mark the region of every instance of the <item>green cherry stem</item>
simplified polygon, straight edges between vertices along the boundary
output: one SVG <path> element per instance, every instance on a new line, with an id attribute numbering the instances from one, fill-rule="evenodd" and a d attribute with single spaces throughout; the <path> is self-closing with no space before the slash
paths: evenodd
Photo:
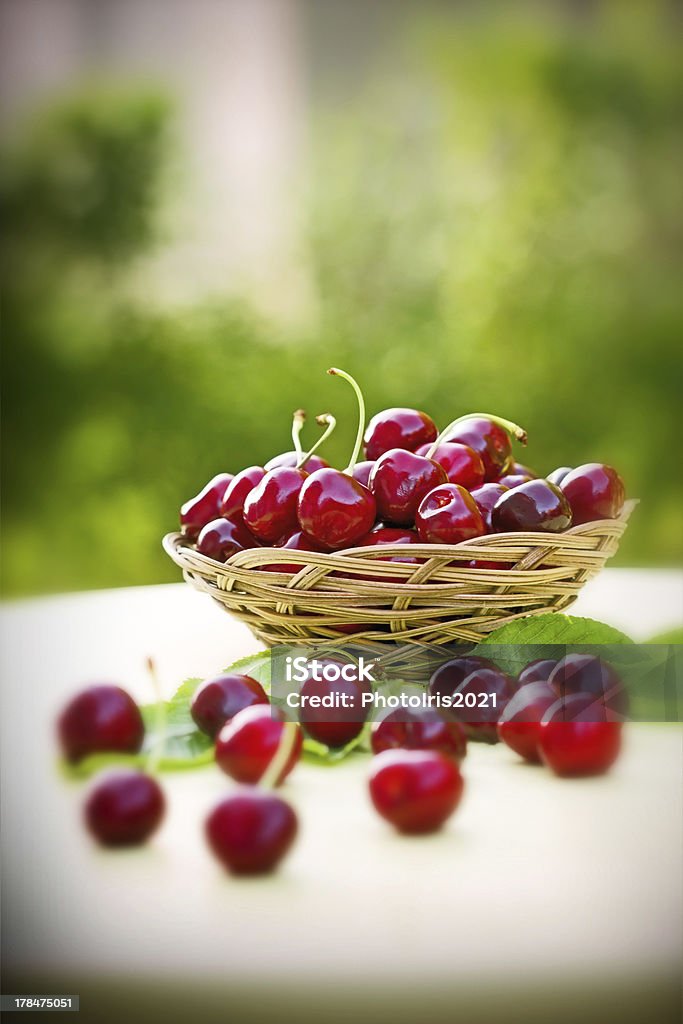
<path id="1" fill-rule="evenodd" d="M 306 419 L 306 412 L 302 409 L 298 409 L 293 413 L 292 432 L 292 440 L 296 455 L 297 466 L 303 455 L 303 451 L 300 438 L 301 431 Z"/>
<path id="2" fill-rule="evenodd" d="M 263 788 L 272 789 L 277 785 L 279 777 L 287 763 L 294 747 L 298 726 L 296 722 L 288 721 L 283 724 L 283 729 L 278 746 L 268 766 L 260 779 L 259 783 Z"/>
<path id="3" fill-rule="evenodd" d="M 471 419 L 480 418 L 487 419 L 495 423 L 504 429 L 512 438 L 517 440 L 523 445 L 527 444 L 528 436 L 526 431 L 518 425 L 510 421 L 489 413 L 481 413 L 477 412 L 467 414 L 459 417 L 450 423 L 439 435 L 433 443 L 426 455 L 427 458 L 432 458 L 437 448 L 447 437 L 454 429 L 457 425 Z"/>
<path id="4" fill-rule="evenodd" d="M 335 367 L 328 369 L 327 373 L 334 376 L 339 376 L 348 382 L 352 387 L 355 393 L 357 399 L 359 412 L 359 422 L 355 445 L 353 451 L 349 464 L 343 472 L 350 475 L 354 469 L 360 453 L 365 427 L 365 405 L 362 392 L 356 380 L 348 373 Z"/>
<path id="5" fill-rule="evenodd" d="M 155 709 L 155 729 L 158 739 L 150 751 L 145 764 L 145 769 L 149 774 L 153 774 L 157 771 L 163 756 L 167 731 L 167 715 L 166 702 L 164 701 L 154 660 L 149 656 L 146 660 L 147 670 L 149 674 L 156 700 Z"/>
<path id="6" fill-rule="evenodd" d="M 326 425 L 326 429 L 312 448 L 306 453 L 300 456 L 296 465 L 296 469 L 302 469 L 310 458 L 321 446 L 332 433 L 336 427 L 336 418 L 328 413 L 324 413 L 316 417 L 316 423 L 321 426 Z"/>

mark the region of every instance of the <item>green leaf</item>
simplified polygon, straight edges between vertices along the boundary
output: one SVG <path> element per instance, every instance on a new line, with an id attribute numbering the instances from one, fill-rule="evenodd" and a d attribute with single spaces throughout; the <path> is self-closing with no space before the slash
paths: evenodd
<path id="1" fill-rule="evenodd" d="M 305 758 L 316 763 L 330 766 L 345 760 L 352 752 L 370 752 L 370 723 L 366 723 L 358 736 L 342 748 L 332 748 L 320 742 L 309 737 L 304 737 L 303 748 Z"/>
<path id="2" fill-rule="evenodd" d="M 676 644 L 683 644 L 683 625 L 661 633 L 656 635 L 647 641 L 648 644 L 659 644 L 663 645 Z"/>
<path id="3" fill-rule="evenodd" d="M 247 674 L 256 679 L 264 688 L 266 692 L 270 692 L 271 674 L 271 652 L 267 650 L 243 657 L 234 662 L 223 670 L 226 674 L 230 673 Z"/>

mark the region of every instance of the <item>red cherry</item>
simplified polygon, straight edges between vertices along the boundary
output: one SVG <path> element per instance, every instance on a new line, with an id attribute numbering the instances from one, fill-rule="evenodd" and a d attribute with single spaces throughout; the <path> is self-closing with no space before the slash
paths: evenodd
<path id="1" fill-rule="evenodd" d="M 507 487 L 498 483 L 487 483 L 471 491 L 471 494 L 481 514 L 487 532 L 491 532 L 491 516 L 492 510 L 500 497 L 507 491 Z"/>
<path id="2" fill-rule="evenodd" d="M 514 461 L 507 471 L 508 474 L 523 475 L 528 479 L 533 479 L 538 478 L 538 474 L 534 470 L 523 464 L 516 461 Z"/>
<path id="3" fill-rule="evenodd" d="M 559 487 L 567 475 L 572 472 L 572 467 L 559 467 L 547 475 L 546 479 L 550 482 Z"/>
<path id="4" fill-rule="evenodd" d="M 511 473 L 503 475 L 499 480 L 498 483 L 509 490 L 513 489 L 536 478 L 525 474 L 518 474 Z"/>
<path id="5" fill-rule="evenodd" d="M 420 540 L 425 543 L 456 544 L 485 534 L 485 527 L 481 514 L 472 496 L 462 487 L 455 484 L 444 484 L 431 490 L 422 501 L 418 509 L 415 522 Z"/>
<path id="6" fill-rule="evenodd" d="M 97 779 L 87 798 L 84 810 L 86 825 L 93 836 L 102 845 L 112 847 L 138 845 L 146 841 L 159 825 L 164 815 L 165 802 L 162 790 L 154 778 L 140 771 L 118 770 Z"/>
<path id="7" fill-rule="evenodd" d="M 380 815 L 402 832 L 408 834 L 428 833 L 439 829 L 456 809 L 461 798 L 464 784 L 455 760 L 435 751 L 407 750 L 389 750 L 375 756 L 372 761 L 369 786 L 372 803 Z"/>
<path id="8" fill-rule="evenodd" d="M 251 491 L 265 476 L 265 469 L 257 466 L 250 466 L 237 473 L 224 493 L 219 513 L 226 518 L 242 516 L 245 499 Z"/>
<path id="9" fill-rule="evenodd" d="M 307 734 L 316 740 L 332 748 L 345 746 L 358 736 L 362 729 L 368 713 L 362 702 L 363 694 L 371 692 L 365 680 L 360 681 L 354 663 L 329 658 L 317 659 L 318 678 L 314 678 L 314 670 L 311 666 L 308 676 L 302 683 L 300 690 L 301 706 L 299 712 L 299 719 Z M 323 701 L 343 700 L 346 706 L 325 706 Z M 345 670 L 350 679 L 340 676 L 340 669 Z"/>
<path id="10" fill-rule="evenodd" d="M 265 470 L 267 471 L 278 468 L 287 467 L 291 467 L 296 468 L 301 458 L 300 454 L 295 451 L 290 451 L 276 456 L 265 463 Z M 310 474 L 318 469 L 328 468 L 329 464 L 326 460 L 316 455 L 312 455 L 306 460 L 305 467 L 306 472 Z"/>
<path id="11" fill-rule="evenodd" d="M 297 817 L 288 803 L 275 794 L 252 787 L 245 787 L 237 793 L 220 802 L 211 813 L 206 822 L 206 836 L 211 849 L 221 863 L 231 872 L 238 875 L 260 874 L 270 872 L 286 854 L 294 841 L 298 830 Z"/>
<path id="12" fill-rule="evenodd" d="M 478 453 L 467 445 L 454 442 L 443 442 L 434 448 L 430 445 L 422 445 L 415 454 L 430 458 L 443 467 L 446 472 L 448 482 L 458 484 L 469 490 L 479 487 L 483 484 L 485 475 L 483 463 Z"/>
<path id="13" fill-rule="evenodd" d="M 431 443 L 436 439 L 437 429 L 433 421 L 426 413 L 407 408 L 391 408 L 374 415 L 369 422 L 364 439 L 365 454 L 368 460 L 375 460 L 391 449 L 397 448 L 414 451 L 421 445 Z"/>
<path id="14" fill-rule="evenodd" d="M 215 752 L 216 762 L 223 771 L 240 783 L 255 784 L 261 780 L 278 750 L 282 740 L 285 723 L 275 715 L 274 709 L 259 703 L 246 708 L 236 714 L 220 731 L 217 738 Z M 280 785 L 293 769 L 301 756 L 302 744 L 301 730 L 296 726 L 295 740 L 288 758 L 273 784 Z"/>
<path id="15" fill-rule="evenodd" d="M 497 727 L 498 737 L 515 752 L 531 763 L 540 763 L 540 756 L 538 752 L 538 744 L 541 718 L 556 701 L 556 695 L 546 682 L 527 682 L 514 694 L 500 716 Z"/>
<path id="16" fill-rule="evenodd" d="M 390 545 L 410 545 L 418 543 L 418 538 L 415 531 L 396 527 L 386 527 L 380 524 L 364 537 L 355 543 L 354 547 L 378 547 Z M 420 564 L 421 560 L 407 555 L 396 555 L 381 558 L 376 561 L 406 563 L 415 565 Z M 386 578 L 379 576 L 353 574 L 353 578 L 365 580 L 384 582 Z M 349 577 L 349 573 L 338 573 L 337 575 Z"/>
<path id="17" fill-rule="evenodd" d="M 531 662 L 519 673 L 517 682 L 520 687 L 533 682 L 540 682 L 547 683 L 551 674 L 558 662 L 553 659 L 538 659 Z"/>
<path id="18" fill-rule="evenodd" d="M 383 520 L 400 525 L 412 525 L 415 519 L 418 507 L 425 496 L 436 487 L 447 480 L 446 473 L 442 466 L 432 460 L 401 449 L 396 448 L 384 453 L 376 462 L 370 477 L 369 486 L 376 500 L 378 514 Z"/>
<path id="19" fill-rule="evenodd" d="M 268 698 L 260 683 L 248 675 L 226 674 L 205 680 L 194 693 L 190 707 L 192 717 L 199 729 L 214 739 L 225 723 L 242 710 L 253 705 L 269 705 Z"/>
<path id="20" fill-rule="evenodd" d="M 446 440 L 467 445 L 480 455 L 484 468 L 486 481 L 495 481 L 507 471 L 512 462 L 512 448 L 509 432 L 491 419 L 473 416 L 461 420 L 447 435 Z"/>
<path id="21" fill-rule="evenodd" d="M 603 464 L 589 463 L 578 467 L 566 475 L 561 482 L 561 488 L 571 507 L 573 521 L 576 525 L 599 520 L 615 518 L 619 515 L 624 503 L 625 491 L 622 479 L 614 469 Z"/>
<path id="22" fill-rule="evenodd" d="M 371 744 L 373 753 L 377 754 L 390 749 L 412 749 L 437 751 L 460 761 L 466 755 L 467 742 L 464 728 L 459 722 L 445 718 L 432 708 L 427 708 L 420 711 L 397 709 L 372 725 Z"/>
<path id="23" fill-rule="evenodd" d="M 579 693 L 588 694 L 604 703 L 607 709 L 620 715 L 625 715 L 628 711 L 628 695 L 621 680 L 611 665 L 594 655 L 571 653 L 556 664 L 548 678 L 549 684 L 560 698 Z"/>
<path id="24" fill-rule="evenodd" d="M 496 667 L 474 669 L 453 691 L 453 698 L 462 697 L 462 706 L 453 705 L 449 710 L 449 715 L 463 723 L 468 738 L 491 743 L 498 742 L 497 722 L 515 692 L 515 685 L 512 679 Z"/>
<path id="25" fill-rule="evenodd" d="M 492 526 L 495 532 L 560 532 L 566 530 L 572 523 L 571 509 L 567 500 L 560 489 L 544 480 L 537 479 L 522 484 L 502 495 L 494 507 L 491 516 Z"/>
<path id="26" fill-rule="evenodd" d="M 224 562 L 236 552 L 258 546 L 258 542 L 246 527 L 240 519 L 218 518 L 207 524 L 201 531 L 197 540 L 197 551 L 216 561 Z"/>
<path id="27" fill-rule="evenodd" d="M 372 470 L 375 464 L 374 461 L 360 461 L 353 467 L 352 474 L 355 479 L 364 486 L 368 487 L 369 478 Z"/>
<path id="28" fill-rule="evenodd" d="M 590 707 L 586 707 L 587 695 L 576 694 L 550 707 L 541 721 L 538 740 L 538 748 L 541 759 L 558 775 L 570 777 L 601 774 L 608 770 L 617 759 L 621 746 L 621 723 L 614 721 L 596 720 Z M 592 702 L 594 707 L 600 702 Z"/>
<path id="29" fill-rule="evenodd" d="M 219 516 L 222 499 L 228 486 L 233 479 L 233 474 L 222 473 L 213 477 L 197 495 L 183 504 L 180 510 L 180 521 L 182 532 L 192 540 L 196 538 L 203 526 Z"/>
<path id="30" fill-rule="evenodd" d="M 308 537 L 302 530 L 298 530 L 276 544 L 275 548 L 322 553 L 326 550 L 310 537 Z M 260 566 L 261 571 L 270 571 L 292 573 L 298 573 L 305 566 L 295 563 L 273 563 Z"/>
<path id="31" fill-rule="evenodd" d="M 255 536 L 264 542 L 272 544 L 298 527 L 297 511 L 299 494 L 308 474 L 303 470 L 287 467 L 280 467 L 268 472 L 250 492 L 245 499 L 243 516 L 246 525 Z"/>
<path id="32" fill-rule="evenodd" d="M 488 660 L 477 656 L 463 655 L 452 659 L 439 666 L 431 676 L 428 689 L 430 695 L 442 697 L 451 696 L 462 682 L 475 671 L 482 669 L 495 669 L 494 664 Z"/>
<path id="33" fill-rule="evenodd" d="M 64 709 L 58 721 L 58 734 L 65 757 L 73 763 L 90 754 L 105 752 L 136 753 L 140 750 L 144 737 L 144 724 L 139 708 L 131 696 L 123 689 L 115 685 L 102 684 L 92 686 L 75 696 Z"/>

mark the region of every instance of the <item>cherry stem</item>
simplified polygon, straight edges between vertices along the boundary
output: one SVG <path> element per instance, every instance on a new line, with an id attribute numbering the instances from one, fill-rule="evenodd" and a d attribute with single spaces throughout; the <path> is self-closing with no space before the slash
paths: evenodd
<path id="1" fill-rule="evenodd" d="M 459 417 L 450 423 L 438 436 L 426 454 L 426 458 L 432 458 L 438 446 L 447 439 L 447 437 L 454 429 L 457 425 L 471 419 L 480 418 L 487 419 L 495 423 L 504 429 L 512 438 L 517 440 L 523 445 L 527 444 L 528 436 L 526 431 L 521 427 L 513 422 L 488 413 L 480 413 L 470 413 Z"/>
<path id="2" fill-rule="evenodd" d="M 268 766 L 262 776 L 259 783 L 264 788 L 273 789 L 278 783 L 279 777 L 285 768 L 293 750 L 296 738 L 298 726 L 296 722 L 287 721 L 283 725 L 283 729 L 278 746 Z"/>
<path id="3" fill-rule="evenodd" d="M 365 427 L 365 405 L 362 392 L 356 380 L 349 373 L 335 367 L 328 369 L 327 373 L 331 375 L 340 376 L 351 385 L 357 398 L 359 413 L 359 422 L 355 445 L 352 454 L 349 464 L 343 472 L 350 475 L 354 469 L 360 453 Z"/>
<path id="4" fill-rule="evenodd" d="M 326 429 L 316 443 L 307 453 L 300 455 L 296 465 L 296 469 L 302 469 L 310 458 L 321 446 L 332 433 L 336 427 L 336 418 L 328 413 L 324 413 L 316 417 L 316 422 L 319 425 L 326 425 Z"/>
<path id="5" fill-rule="evenodd" d="M 167 728 L 167 714 L 166 703 L 163 698 L 155 662 L 150 656 L 146 660 L 146 665 L 156 699 L 155 712 L 155 729 L 158 739 L 150 751 L 144 768 L 150 775 L 157 770 L 163 755 L 166 740 Z"/>
<path id="6" fill-rule="evenodd" d="M 300 434 L 306 418 L 306 412 L 302 409 L 298 409 L 293 413 L 292 434 L 292 440 L 296 455 L 297 466 L 303 456 L 303 451 L 300 438 Z"/>

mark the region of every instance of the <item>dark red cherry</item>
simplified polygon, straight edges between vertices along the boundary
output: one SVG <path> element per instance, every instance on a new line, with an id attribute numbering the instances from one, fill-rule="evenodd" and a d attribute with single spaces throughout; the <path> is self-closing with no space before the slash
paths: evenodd
<path id="1" fill-rule="evenodd" d="M 621 747 L 621 722 L 597 720 L 586 713 L 582 716 L 564 718 L 551 708 L 542 719 L 539 731 L 538 748 L 541 759 L 559 776 L 572 777 L 602 774 L 610 768 L 618 757 Z M 565 706 L 572 701 L 571 697 L 564 702 Z"/>
<path id="2" fill-rule="evenodd" d="M 430 695 L 437 697 L 450 697 L 461 683 L 476 670 L 485 669 L 495 669 L 494 663 L 478 656 L 464 655 L 452 659 L 439 666 L 433 673 L 430 679 L 428 690 Z"/>
<path id="3" fill-rule="evenodd" d="M 408 834 L 428 833 L 439 829 L 456 809 L 461 798 L 464 785 L 456 760 L 435 751 L 409 750 L 389 750 L 375 756 L 372 761 L 369 782 L 371 800 L 377 812 L 401 832 Z"/>
<path id="4" fill-rule="evenodd" d="M 165 809 L 165 802 L 162 790 L 154 778 L 142 772 L 133 770 L 117 770 L 97 779 L 88 796 L 84 810 L 85 821 L 90 832 L 99 843 L 108 847 L 118 847 L 138 845 L 146 841 L 161 823 Z"/>
<path id="5" fill-rule="evenodd" d="M 381 519 L 399 525 L 412 525 L 415 520 L 417 510 L 424 497 L 438 485 L 447 481 L 446 473 L 442 466 L 432 460 L 402 449 L 395 448 L 384 453 L 376 462 L 370 477 L 369 485 L 377 504 L 377 512 Z"/>
<path id="6" fill-rule="evenodd" d="M 512 447 L 509 433 L 497 423 L 485 417 L 470 417 L 459 422 L 447 436 L 446 440 L 467 445 L 480 455 L 484 468 L 486 481 L 496 481 L 501 475 L 505 474 L 512 463 Z"/>
<path id="7" fill-rule="evenodd" d="M 327 550 L 300 530 L 296 530 L 294 533 L 277 543 L 275 547 L 282 549 L 322 553 Z M 264 571 L 269 571 L 293 573 L 298 573 L 305 566 L 292 562 L 294 563 L 274 563 L 260 566 L 259 568 Z"/>
<path id="8" fill-rule="evenodd" d="M 250 466 L 239 472 L 233 479 L 226 489 L 221 503 L 220 514 L 225 518 L 242 516 L 245 499 L 251 491 L 265 476 L 265 469 L 257 466 Z"/>
<path id="9" fill-rule="evenodd" d="M 64 709 L 58 721 L 58 734 L 65 757 L 73 763 L 90 754 L 107 752 L 137 753 L 142 746 L 144 735 L 144 726 L 140 710 L 131 696 L 120 687 L 108 684 L 98 684 L 90 687 L 75 696 Z"/>
<path id="10" fill-rule="evenodd" d="M 557 663 L 556 659 L 538 659 L 531 662 L 519 673 L 517 682 L 520 687 L 533 682 L 547 682 Z"/>
<path id="11" fill-rule="evenodd" d="M 467 490 L 456 484 L 444 484 L 431 490 L 422 501 L 418 509 L 415 522 L 419 537 L 424 543 L 455 544 L 483 535 L 485 531 L 484 522 L 475 501 Z"/>
<path id="12" fill-rule="evenodd" d="M 258 546 L 258 542 L 237 515 L 235 519 L 218 518 L 207 524 L 201 531 L 197 540 L 197 551 L 216 561 L 224 562 L 234 554 L 239 551 Z"/>
<path id="13" fill-rule="evenodd" d="M 254 535 L 263 542 L 272 544 L 298 528 L 297 512 L 299 493 L 308 475 L 304 470 L 288 467 L 281 467 L 269 471 L 245 498 L 243 515 L 245 524 Z"/>
<path id="14" fill-rule="evenodd" d="M 232 474 L 222 473 L 213 477 L 197 495 L 183 504 L 180 510 L 180 521 L 182 532 L 187 535 L 189 539 L 195 540 L 203 526 L 220 515 L 221 502 L 228 486 L 234 478 Z"/>
<path id="15" fill-rule="evenodd" d="M 600 699 L 589 693 L 571 693 L 564 697 L 557 697 L 555 703 L 551 705 L 543 717 L 542 721 L 563 722 L 581 721 L 586 722 L 595 722 L 614 721 L 618 720 L 618 716 L 605 705 Z"/>
<path id="16" fill-rule="evenodd" d="M 261 790 L 254 787 L 244 787 L 218 804 L 208 817 L 206 824 L 206 836 L 210 847 L 217 858 L 231 873 L 239 875 L 262 874 L 274 869 L 291 847 L 298 830 L 297 818 L 291 806 L 280 797 L 266 790 Z"/>
<path id="17" fill-rule="evenodd" d="M 449 714 L 464 725 L 468 738 L 493 743 L 498 742 L 497 722 L 515 691 L 515 682 L 497 667 L 477 668 L 458 685 L 453 692 L 454 703 L 449 710 Z"/>
<path id="18" fill-rule="evenodd" d="M 493 530 L 500 533 L 521 531 L 528 532 L 560 532 L 566 530 L 572 523 L 571 507 L 560 489 L 543 479 L 537 479 L 522 484 L 502 495 L 494 507 L 491 516 Z"/>
<path id="19" fill-rule="evenodd" d="M 390 749 L 406 749 L 433 750 L 462 761 L 466 753 L 467 745 L 465 730 L 459 722 L 447 719 L 432 708 L 426 708 L 419 711 L 404 709 L 397 709 L 373 724 L 371 739 L 372 752 L 377 754 Z"/>
<path id="20" fill-rule="evenodd" d="M 298 505 L 298 517 L 301 528 L 318 543 L 329 549 L 335 550 L 351 546 L 371 528 L 376 518 L 376 508 L 375 499 L 370 491 L 351 476 L 335 469 L 322 469 L 311 474 L 305 481 L 299 494 Z"/>
<path id="21" fill-rule="evenodd" d="M 547 475 L 546 479 L 550 482 L 559 487 L 567 475 L 572 472 L 572 467 L 568 467 L 559 467 Z"/>
<path id="22" fill-rule="evenodd" d="M 391 408 L 374 415 L 369 422 L 364 438 L 364 448 L 367 460 L 375 460 L 388 451 L 396 448 L 414 451 L 421 445 L 433 443 L 437 436 L 437 429 L 433 421 L 426 413 L 407 408 Z"/>
<path id="23" fill-rule="evenodd" d="M 316 668 L 311 666 L 307 678 L 301 682 L 299 719 L 307 734 L 316 740 L 333 748 L 344 746 L 357 737 L 361 731 L 368 714 L 368 708 L 363 707 L 363 695 L 371 692 L 367 681 L 358 679 L 358 672 L 354 663 L 330 658 L 316 660 Z M 343 678 L 342 671 L 351 678 Z M 324 706 L 333 702 L 335 706 Z"/>
<path id="24" fill-rule="evenodd" d="M 276 456 L 268 461 L 264 467 L 266 471 L 278 468 L 285 467 L 296 468 L 300 458 L 299 454 L 293 450 Z M 328 468 L 329 464 L 326 460 L 314 454 L 307 458 L 304 467 L 305 471 L 310 474 L 318 469 Z"/>
<path id="25" fill-rule="evenodd" d="M 428 457 L 443 467 L 446 473 L 448 482 L 458 484 L 469 490 L 479 487 L 483 484 L 485 475 L 483 463 L 478 453 L 468 446 L 455 442 L 443 442 L 436 447 L 432 453 L 432 445 L 423 445 L 417 450 L 416 454 Z"/>
<path id="26" fill-rule="evenodd" d="M 487 532 L 491 532 L 491 514 L 494 506 L 502 495 L 509 489 L 499 483 L 486 483 L 472 491 L 471 494 L 481 514 Z"/>
<path id="27" fill-rule="evenodd" d="M 220 768 L 238 782 L 254 785 L 260 781 L 271 763 L 282 741 L 285 724 L 273 708 L 260 704 L 248 707 L 236 714 L 220 731 L 216 740 L 215 759 Z M 274 784 L 280 785 L 293 769 L 301 756 L 302 744 L 301 730 L 295 725 L 296 732 L 291 751 Z"/>
<path id="28" fill-rule="evenodd" d="M 523 464 L 516 461 L 514 461 L 507 471 L 508 474 L 523 475 L 528 479 L 533 479 L 538 478 L 538 474 L 534 470 Z"/>
<path id="29" fill-rule="evenodd" d="M 419 542 L 415 531 L 397 527 L 386 527 L 380 524 L 353 546 L 360 547 L 380 547 L 390 545 L 411 545 Z M 377 559 L 377 561 L 405 563 L 418 565 L 421 560 L 407 555 L 394 555 Z M 385 577 L 353 574 L 356 579 L 370 580 L 385 582 Z"/>
<path id="30" fill-rule="evenodd" d="M 364 486 L 368 487 L 369 478 L 374 465 L 374 461 L 360 461 L 353 467 L 352 474 L 355 479 Z"/>
<path id="31" fill-rule="evenodd" d="M 581 693 L 588 694 L 602 702 L 610 710 L 622 716 L 628 713 L 628 695 L 620 678 L 612 666 L 599 657 L 588 654 L 571 653 L 556 664 L 548 679 L 550 685 L 559 697 L 567 697 L 571 694 Z"/>
<path id="32" fill-rule="evenodd" d="M 546 682 L 536 681 L 523 684 L 512 697 L 502 712 L 497 725 L 498 737 L 515 752 L 531 763 L 538 763 L 540 759 L 538 744 L 541 718 L 556 701 L 556 694 Z"/>
<path id="33" fill-rule="evenodd" d="M 255 705 L 269 705 L 268 698 L 260 683 L 248 675 L 226 674 L 205 680 L 194 693 L 190 707 L 192 717 L 199 729 L 214 739 L 225 723 L 245 708 Z"/>
<path id="34" fill-rule="evenodd" d="M 579 466 L 562 479 L 561 488 L 571 507 L 574 525 L 606 519 L 616 518 L 620 513 L 623 506 L 625 493 L 622 479 L 614 469 L 602 464 L 593 463 Z"/>
<path id="35" fill-rule="evenodd" d="M 513 489 L 536 478 L 525 474 L 517 474 L 509 473 L 501 477 L 498 483 L 509 490 Z"/>

